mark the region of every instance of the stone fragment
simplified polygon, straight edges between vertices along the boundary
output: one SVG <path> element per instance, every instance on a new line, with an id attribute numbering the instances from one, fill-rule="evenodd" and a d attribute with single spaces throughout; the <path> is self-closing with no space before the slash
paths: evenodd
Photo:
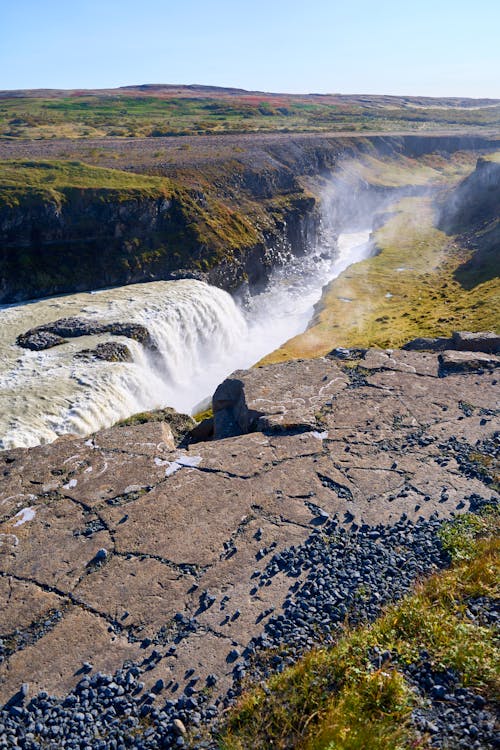
<path id="1" fill-rule="evenodd" d="M 460 332 L 454 332 L 452 336 L 453 347 L 460 351 L 468 351 L 489 353 L 496 354 L 500 353 L 500 335 L 490 331 L 473 333 L 465 330 Z"/>
<path id="2" fill-rule="evenodd" d="M 446 351 L 439 355 L 440 374 L 444 376 L 455 373 L 473 372 L 480 370 L 492 370 L 500 366 L 500 358 L 480 352 L 473 353 L 466 351 Z"/>
<path id="3" fill-rule="evenodd" d="M 179 719 L 177 718 L 173 720 L 173 727 L 177 734 L 182 735 L 186 735 L 187 733 L 186 727 L 185 727 L 184 723 Z"/>

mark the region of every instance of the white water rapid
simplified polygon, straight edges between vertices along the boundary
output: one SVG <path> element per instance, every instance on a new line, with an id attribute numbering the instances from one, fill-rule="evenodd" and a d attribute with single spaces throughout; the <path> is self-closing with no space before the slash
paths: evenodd
<path id="1" fill-rule="evenodd" d="M 80 293 L 4 307 L 0 312 L 0 449 L 31 446 L 48 442 L 65 433 L 86 435 L 137 412 L 169 406 L 188 414 L 202 398 L 210 396 L 217 384 L 233 370 L 250 366 L 289 338 L 305 330 L 324 284 L 351 264 L 367 256 L 368 231 L 340 235 L 336 255 L 318 254 L 296 259 L 287 267 L 276 271 L 267 290 L 239 307 L 226 292 L 198 281 L 188 280 L 139 284 L 91 293 Z M 35 326 L 69 316 L 105 322 L 140 323 L 148 329 L 161 355 L 150 355 L 142 345 L 128 338 L 106 334 L 70 339 L 63 345 L 39 352 L 22 349 L 15 344 L 16 336 Z M 92 349 L 106 339 L 127 344 L 133 358 L 133 362 L 113 362 L 75 357 L 82 349 Z"/>

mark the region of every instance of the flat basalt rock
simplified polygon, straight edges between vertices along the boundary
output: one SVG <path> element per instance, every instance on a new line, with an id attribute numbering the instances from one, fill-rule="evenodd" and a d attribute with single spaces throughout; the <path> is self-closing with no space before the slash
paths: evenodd
<path id="1" fill-rule="evenodd" d="M 60 319 L 31 329 L 17 337 L 16 342 L 20 347 L 35 350 L 46 349 L 64 343 L 66 338 L 71 338 L 108 333 L 112 335 L 128 337 L 139 342 L 151 350 L 156 350 L 156 347 L 147 328 L 141 324 L 129 323 L 114 323 L 104 324 L 91 320 L 72 317 Z"/>
<path id="2" fill-rule="evenodd" d="M 402 349 L 406 351 L 443 351 L 448 348 L 450 348 L 451 340 L 447 338 L 438 338 L 418 337 L 408 342 L 402 346 Z"/>
<path id="3" fill-rule="evenodd" d="M 480 352 L 458 351 L 446 351 L 438 356 L 440 373 L 443 376 L 450 374 L 494 369 L 500 366 L 500 359 L 496 356 L 487 354 Z"/>
<path id="4" fill-rule="evenodd" d="M 176 443 L 181 442 L 186 435 L 191 432 L 197 427 L 197 423 L 191 416 L 181 413 L 170 407 L 164 407 L 166 408 L 148 412 L 137 413 L 117 423 L 114 427 L 134 427 L 138 425 L 161 423 L 166 423 L 170 427 Z"/>
<path id="5" fill-rule="evenodd" d="M 476 332 L 462 331 L 460 332 L 454 332 L 450 338 L 445 338 L 441 337 L 435 338 L 419 337 L 412 340 L 403 345 L 402 349 L 408 351 L 442 351 L 449 350 L 464 351 L 489 353 L 493 354 L 500 353 L 500 335 L 490 331 L 482 332 Z"/>
<path id="6" fill-rule="evenodd" d="M 129 707 L 139 723 L 130 727 L 132 746 L 160 747 L 159 734 L 142 735 L 142 718 L 164 710 L 186 719 L 211 686 L 207 699 L 216 706 L 258 648 L 293 647 L 292 655 L 323 641 L 326 630 L 361 612 L 375 613 L 376 602 L 399 597 L 440 558 L 436 516 L 444 518 L 497 501 L 494 459 L 500 380 L 487 363 L 500 363 L 500 357 L 481 353 L 441 352 L 442 361 L 475 365 L 442 380 L 438 376 L 438 354 L 370 349 L 355 362 L 333 357 L 295 361 L 235 372 L 218 389 L 213 400 L 217 438 L 230 426 L 252 432 L 227 439 L 180 445 L 174 430 L 194 425 L 190 418 L 167 409 L 138 415 L 88 438 L 65 437 L 46 445 L 0 453 L 0 600 L 6 599 L 5 612 L 1 611 L 0 706 L 30 682 L 30 699 L 43 689 L 59 696 L 69 719 L 56 725 L 58 738 L 82 734 L 79 716 L 114 705 L 109 726 L 124 734 L 129 731 L 121 718 Z M 34 712 L 16 718 L 17 737 L 26 736 Z M 130 661 L 140 684 L 126 682 Z M 77 690 L 78 710 L 66 697 L 68 690 Z M 98 680 L 103 687 L 103 703 L 93 698 Z M 367 586 L 368 597 L 360 599 L 359 585 Z M 349 373 L 358 371 L 360 378 L 355 384 Z"/>
<path id="7" fill-rule="evenodd" d="M 500 335 L 490 331 L 474 333 L 466 331 L 454 332 L 452 336 L 453 348 L 462 351 L 468 351 L 500 354 Z"/>
<path id="8" fill-rule="evenodd" d="M 213 397 L 214 427 L 214 438 L 219 439 L 255 431 L 267 433 L 297 433 L 318 429 L 317 413 L 324 404 L 347 386 L 348 378 L 332 359 L 319 358 L 310 360 L 299 360 L 266 366 L 246 371 L 236 371 L 217 388 Z"/>

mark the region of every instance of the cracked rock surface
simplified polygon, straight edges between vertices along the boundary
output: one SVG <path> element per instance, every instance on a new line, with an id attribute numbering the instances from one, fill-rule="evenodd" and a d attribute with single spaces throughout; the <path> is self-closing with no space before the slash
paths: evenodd
<path id="1" fill-rule="evenodd" d="M 228 694 L 242 669 L 239 655 L 274 642 L 275 634 L 295 632 L 279 624 L 290 608 L 290 597 L 307 579 L 300 565 L 290 575 L 290 550 L 316 549 L 319 532 L 335 519 L 335 533 L 361 530 L 372 545 L 397 523 L 421 524 L 468 510 L 478 499 L 496 498 L 493 470 L 499 426 L 499 357 L 491 354 L 434 352 L 369 350 L 348 354 L 236 372 L 217 389 L 214 399 L 214 440 L 177 448 L 168 424 L 152 422 L 102 431 L 87 439 L 65 437 L 50 445 L 0 453 L 0 704 L 8 701 L 28 682 L 31 696 L 43 691 L 62 699 L 81 682 L 85 670 L 112 674 L 140 664 L 142 687 L 136 685 L 137 675 L 122 677 L 160 711 L 165 701 L 192 700 L 203 687 L 215 702 Z M 305 624 L 301 648 L 311 646 Z M 343 609 L 342 595 L 334 606 Z"/>

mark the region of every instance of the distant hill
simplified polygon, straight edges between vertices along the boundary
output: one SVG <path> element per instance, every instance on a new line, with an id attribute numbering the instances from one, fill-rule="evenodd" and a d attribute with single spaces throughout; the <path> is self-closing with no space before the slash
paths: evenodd
<path id="1" fill-rule="evenodd" d="M 170 98 L 177 97 L 190 98 L 199 96 L 220 99 L 247 97 L 282 99 L 284 101 L 317 101 L 330 104 L 348 104 L 365 106 L 406 108 L 419 107 L 439 107 L 467 109 L 500 105 L 500 99 L 452 97 L 401 96 L 389 95 L 322 93 L 296 94 L 250 90 L 232 87 L 225 87 L 196 84 L 187 85 L 165 84 L 140 84 L 107 89 L 40 89 L 0 90 L 0 98 L 45 98 L 56 99 L 64 97 L 73 97 L 90 96 L 105 97 L 150 96 L 162 98 Z"/>
<path id="2" fill-rule="evenodd" d="M 110 89 L 40 89 L 0 91 L 0 138 L 19 139 L 130 137 L 147 137 L 233 133 L 287 132 L 406 132 L 442 129 L 459 130 L 497 129 L 500 125 L 500 100 L 448 97 L 438 98 L 411 96 L 324 94 L 315 93 L 301 94 L 249 91 L 243 89 L 201 85 L 143 84 Z"/>

